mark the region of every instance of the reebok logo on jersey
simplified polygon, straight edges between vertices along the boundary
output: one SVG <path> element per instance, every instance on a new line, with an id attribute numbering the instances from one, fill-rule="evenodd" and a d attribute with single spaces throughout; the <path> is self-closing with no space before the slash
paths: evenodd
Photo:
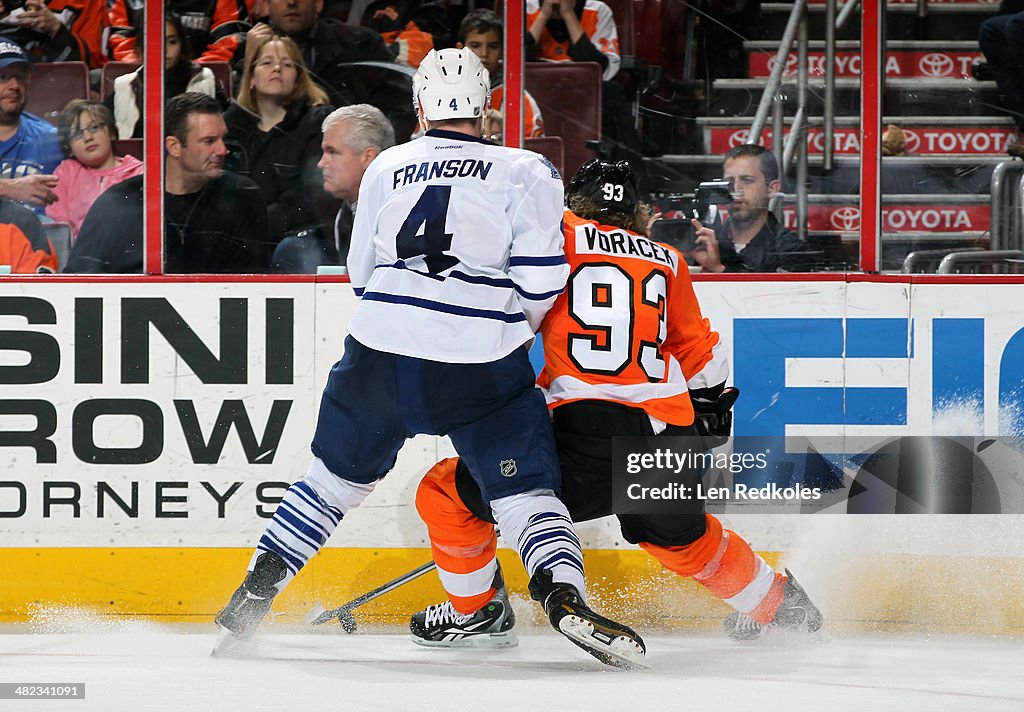
<path id="1" fill-rule="evenodd" d="M 668 265 L 675 275 L 678 264 L 676 254 L 667 247 L 643 237 L 620 230 L 606 232 L 599 230 L 592 224 L 584 224 L 575 227 L 576 254 L 598 254 L 625 255 L 652 262 Z"/>
<path id="2" fill-rule="evenodd" d="M 517 466 L 514 459 L 502 460 L 499 465 L 500 474 L 505 477 L 513 477 L 517 472 Z"/>

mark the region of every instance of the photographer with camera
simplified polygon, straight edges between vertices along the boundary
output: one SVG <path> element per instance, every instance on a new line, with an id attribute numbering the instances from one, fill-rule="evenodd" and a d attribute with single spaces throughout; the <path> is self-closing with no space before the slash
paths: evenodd
<path id="1" fill-rule="evenodd" d="M 724 179 L 733 183 L 733 201 L 729 207 L 729 217 L 718 231 L 695 218 L 691 221 L 696 232 L 696 248 L 692 255 L 704 272 L 745 272 L 810 271 L 813 261 L 808 245 L 794 233 L 781 225 L 769 210 L 769 200 L 772 194 L 779 192 L 781 185 L 778 165 L 772 153 L 762 146 L 745 144 L 733 148 L 725 155 L 723 163 Z"/>

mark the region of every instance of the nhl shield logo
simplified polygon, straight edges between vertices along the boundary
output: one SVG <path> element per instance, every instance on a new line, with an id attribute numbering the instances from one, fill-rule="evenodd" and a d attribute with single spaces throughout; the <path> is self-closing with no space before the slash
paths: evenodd
<path id="1" fill-rule="evenodd" d="M 499 465 L 500 474 L 505 477 L 513 477 L 517 472 L 517 467 L 514 459 L 510 459 L 508 460 L 502 460 Z"/>

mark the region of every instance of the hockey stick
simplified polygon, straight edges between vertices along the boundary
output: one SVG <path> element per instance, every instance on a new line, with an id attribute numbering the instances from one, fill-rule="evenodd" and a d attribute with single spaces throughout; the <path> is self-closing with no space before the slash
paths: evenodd
<path id="1" fill-rule="evenodd" d="M 320 625 L 337 617 L 345 633 L 353 633 L 356 629 L 356 622 L 351 613 L 352 610 L 434 570 L 437 566 L 434 562 L 430 561 L 338 607 L 326 611 L 320 605 L 307 615 L 306 621 L 313 625 Z"/>

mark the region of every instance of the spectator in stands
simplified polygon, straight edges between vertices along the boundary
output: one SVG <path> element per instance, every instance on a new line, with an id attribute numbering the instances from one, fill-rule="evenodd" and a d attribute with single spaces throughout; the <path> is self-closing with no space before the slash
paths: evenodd
<path id="1" fill-rule="evenodd" d="M 762 146 L 747 144 L 734 147 L 724 157 L 724 178 L 734 180 L 735 199 L 729 208 L 729 217 L 718 232 L 693 219 L 697 246 L 693 256 L 704 272 L 752 272 L 807 271 L 813 266 L 808 245 L 795 234 L 781 225 L 769 210 L 769 200 L 772 194 L 780 192 L 781 186 L 778 164 L 773 154 Z"/>
<path id="2" fill-rule="evenodd" d="M 442 0 L 372 0 L 367 3 L 357 3 L 365 6 L 360 20 L 361 24 L 379 33 L 398 64 L 415 68 L 431 49 L 440 49 L 450 46 L 451 33 L 447 23 L 447 14 Z"/>
<path id="3" fill-rule="evenodd" d="M 527 0 L 526 5 L 528 32 L 524 38 L 526 45 L 526 55 L 528 60 L 545 59 L 552 61 L 592 61 L 602 65 L 604 81 L 611 80 L 618 72 L 621 64 L 617 30 L 611 9 L 604 3 L 597 0 Z"/>
<path id="4" fill-rule="evenodd" d="M 185 31 L 180 18 L 170 14 L 165 20 L 164 45 L 165 60 L 164 71 L 165 102 L 186 91 L 197 92 L 216 97 L 224 108 L 229 103 L 225 90 L 217 81 L 211 69 L 193 61 L 193 54 L 189 38 Z M 120 136 L 127 138 L 142 138 L 144 123 L 142 119 L 144 102 L 144 72 L 141 66 L 137 70 L 114 78 L 114 90 L 105 98 L 104 103 L 113 113 Z"/>
<path id="5" fill-rule="evenodd" d="M 267 231 L 267 216 L 261 191 L 250 179 L 223 171 L 226 129 L 217 100 L 203 94 L 187 91 L 168 102 L 165 118 L 166 138 L 164 268 L 167 273 L 239 273 L 264 271 L 269 263 L 269 241 Z M 143 264 L 143 176 L 136 176 L 109 189 L 96 200 L 86 217 L 72 250 L 65 272 L 93 272 L 124 273 L 141 272 Z"/>
<path id="6" fill-rule="evenodd" d="M 327 90 L 330 102 L 334 107 L 367 102 L 381 109 L 392 123 L 399 141 L 407 140 L 417 125 L 411 102 L 411 75 L 395 64 L 380 35 L 368 28 L 349 25 L 337 20 L 319 18 L 318 14 L 323 6 L 323 0 L 266 0 L 268 22 L 258 22 L 246 35 L 244 53 L 240 52 L 244 58 L 244 66 L 251 63 L 255 50 L 272 34 L 284 34 L 292 38 L 300 47 L 306 65 L 315 81 Z M 376 67 L 354 67 L 349 65 L 358 62 L 381 62 L 395 66 L 395 71 Z"/>
<path id="7" fill-rule="evenodd" d="M 524 37 L 526 58 L 530 60 L 597 62 L 603 69 L 602 104 L 602 128 L 603 150 L 612 158 L 629 160 L 636 171 L 643 176 L 644 167 L 641 156 L 641 140 L 636 130 L 631 100 L 618 82 L 611 81 L 617 74 L 621 65 L 617 28 L 611 8 L 599 0 L 527 0 L 526 5 L 528 31 Z"/>
<path id="8" fill-rule="evenodd" d="M 46 216 L 57 222 L 66 222 L 71 226 L 72 240 L 76 236 L 92 203 L 108 188 L 143 172 L 143 163 L 131 155 L 121 157 L 114 155 L 113 142 L 119 137 L 113 116 L 108 108 L 99 103 L 74 99 L 61 113 L 58 123 L 58 139 L 66 158 L 55 170 L 58 182 L 54 190 L 58 199 L 46 208 Z"/>
<path id="9" fill-rule="evenodd" d="M 1011 116 L 1017 127 L 1016 133 L 1008 143 L 1006 150 L 1011 156 L 1024 158 L 1024 3 L 1019 0 L 1003 0 L 999 13 L 982 24 L 979 34 L 979 46 L 985 56 L 1000 93 L 1004 107 Z"/>
<path id="10" fill-rule="evenodd" d="M 496 117 L 488 113 L 486 124 L 485 137 L 498 142 L 502 141 L 503 91 L 503 79 L 501 69 L 503 53 L 503 21 L 496 13 L 488 9 L 479 9 L 467 15 L 462 21 L 458 31 L 457 48 L 467 47 L 477 55 L 489 73 L 491 84 L 491 109 L 497 113 Z M 539 107 L 531 95 L 524 91 L 523 114 L 523 135 L 527 138 L 543 136 L 543 121 Z"/>
<path id="11" fill-rule="evenodd" d="M 343 202 L 335 221 L 335 241 L 333 247 L 339 264 L 346 265 L 351 239 L 352 228 L 362 177 L 367 167 L 381 152 L 394 145 L 395 139 L 393 128 L 380 110 L 368 104 L 359 104 L 339 108 L 329 115 L 323 123 L 322 156 L 319 166 L 323 171 L 323 186 L 326 191 Z"/>
<path id="12" fill-rule="evenodd" d="M 93 69 L 100 69 L 107 60 L 105 43 L 109 22 L 105 0 L 7 0 L 0 3 L 0 36 L 21 45 L 33 62 L 81 61 Z"/>
<path id="13" fill-rule="evenodd" d="M 211 32 L 220 26 L 240 20 L 239 9 L 246 7 L 237 0 L 167 0 L 164 5 L 166 14 L 179 16 L 187 33 L 192 48 L 199 62 L 231 61 L 239 42 L 237 34 L 229 34 L 211 43 Z M 113 60 L 142 62 L 142 47 L 136 45 L 144 26 L 145 3 L 133 0 L 115 0 L 109 14 L 112 33 L 110 40 Z"/>
<path id="14" fill-rule="evenodd" d="M 263 43 L 256 53 L 254 61 L 245 68 L 237 101 L 226 112 L 228 157 L 225 163 L 227 169 L 253 179 L 261 189 L 266 200 L 271 241 L 279 241 L 287 234 L 307 230 L 315 231 L 327 241 L 339 204 L 324 192 L 317 164 L 321 156 L 321 123 L 331 111 L 326 92 L 311 80 L 298 47 L 291 38 L 275 36 Z"/>
<path id="15" fill-rule="evenodd" d="M 55 273 L 58 269 L 57 259 L 38 218 L 29 210 L 11 200 L 0 198 L 0 265 L 11 266 L 11 273 L 20 274 L 43 273 Z"/>
<path id="16" fill-rule="evenodd" d="M 53 173 L 63 157 L 57 139 L 57 130 L 46 121 L 24 111 L 28 99 L 30 68 L 27 58 L 21 47 L 7 40 L 0 40 L 0 196 L 36 205 L 39 212 L 56 198 L 53 189 L 57 181 Z"/>

